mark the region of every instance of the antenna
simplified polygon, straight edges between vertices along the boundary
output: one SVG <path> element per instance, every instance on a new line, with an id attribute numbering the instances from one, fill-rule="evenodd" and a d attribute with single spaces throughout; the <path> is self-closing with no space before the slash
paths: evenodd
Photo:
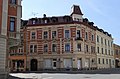
<path id="1" fill-rule="evenodd" d="M 32 14 L 34 17 L 39 13 L 34 12 L 32 12 Z"/>

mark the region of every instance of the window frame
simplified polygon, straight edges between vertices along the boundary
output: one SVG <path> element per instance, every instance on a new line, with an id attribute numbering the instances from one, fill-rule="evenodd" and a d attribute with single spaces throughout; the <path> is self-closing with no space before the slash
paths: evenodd
<path id="1" fill-rule="evenodd" d="M 17 4 L 17 0 L 10 0 L 10 4 L 15 4 L 13 5 Z"/>
<path id="2" fill-rule="evenodd" d="M 70 30 L 65 30 L 65 38 L 70 38 Z"/>
<path id="3" fill-rule="evenodd" d="M 10 29 L 8 29 L 12 32 L 16 31 L 15 30 L 15 17 L 10 17 Z"/>
<path id="4" fill-rule="evenodd" d="M 66 43 L 65 46 L 65 52 L 70 52 L 70 43 Z"/>

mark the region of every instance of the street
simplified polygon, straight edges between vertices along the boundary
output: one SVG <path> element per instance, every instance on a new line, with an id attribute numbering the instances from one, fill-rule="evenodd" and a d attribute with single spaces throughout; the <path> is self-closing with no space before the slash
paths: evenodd
<path id="1" fill-rule="evenodd" d="M 88 71 L 74 72 L 69 71 L 72 73 L 11 73 L 10 75 L 14 77 L 9 78 L 10 79 L 21 79 L 19 78 L 24 79 L 114 79 L 112 78 L 116 79 L 120 79 L 120 74 L 119 76 L 120 72 L 120 69 L 114 68 L 116 69 L 108 69 L 94 70 L 95 71 L 91 70 Z M 15 77 L 17 78 L 12 78 Z"/>

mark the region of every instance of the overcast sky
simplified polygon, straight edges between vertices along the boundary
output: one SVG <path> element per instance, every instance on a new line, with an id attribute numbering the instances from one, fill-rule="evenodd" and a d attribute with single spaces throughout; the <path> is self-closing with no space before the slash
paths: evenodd
<path id="1" fill-rule="evenodd" d="M 79 5 L 82 11 L 82 13 L 85 15 L 82 17 L 87 17 L 89 20 L 94 22 L 94 24 L 100 28 L 104 29 L 106 31 L 111 34 L 112 34 L 112 35 L 114 39 L 114 43 L 119 44 L 120 46 L 120 22 L 119 21 L 120 17 L 120 8 L 119 10 L 120 4 L 120 0 L 24 0 L 22 1 L 23 9 L 23 14 L 22 18 L 24 19 L 28 19 L 34 17 L 43 17 L 43 14 L 46 14 L 48 16 L 57 16 L 70 15 L 71 11 L 71 8 L 73 4 L 78 5 Z"/>

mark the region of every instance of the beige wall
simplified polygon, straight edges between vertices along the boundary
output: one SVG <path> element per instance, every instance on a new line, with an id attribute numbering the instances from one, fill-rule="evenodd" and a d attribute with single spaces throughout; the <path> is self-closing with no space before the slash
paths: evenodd
<path id="1" fill-rule="evenodd" d="M 111 41 L 112 43 L 113 41 L 113 38 L 112 38 L 97 30 L 96 33 L 96 46 L 97 60 L 97 67 L 100 68 L 110 68 L 110 64 L 109 59 L 111 59 L 111 67 L 114 68 L 115 67 L 114 54 L 113 47 L 113 43 L 112 44 L 112 47 L 111 45 Z M 103 39 L 103 45 L 101 42 L 101 36 Z M 97 59 L 100 58 L 101 64 L 98 63 L 99 60 Z M 97 42 L 97 35 L 99 38 L 99 42 Z M 105 49 L 107 49 L 107 56 L 105 53 Z M 109 39 L 110 46 L 108 46 L 108 41 Z M 108 64 L 106 63 L 106 59 L 108 59 Z M 105 38 L 106 40 L 107 45 L 105 45 Z M 98 46 L 99 48 L 99 54 L 98 51 Z M 102 47 L 103 49 L 103 55 L 102 52 Z M 110 56 L 109 53 L 109 49 L 110 51 Z M 104 60 L 104 65 L 103 62 L 103 58 Z M 114 62 L 114 66 L 113 64 Z"/>

